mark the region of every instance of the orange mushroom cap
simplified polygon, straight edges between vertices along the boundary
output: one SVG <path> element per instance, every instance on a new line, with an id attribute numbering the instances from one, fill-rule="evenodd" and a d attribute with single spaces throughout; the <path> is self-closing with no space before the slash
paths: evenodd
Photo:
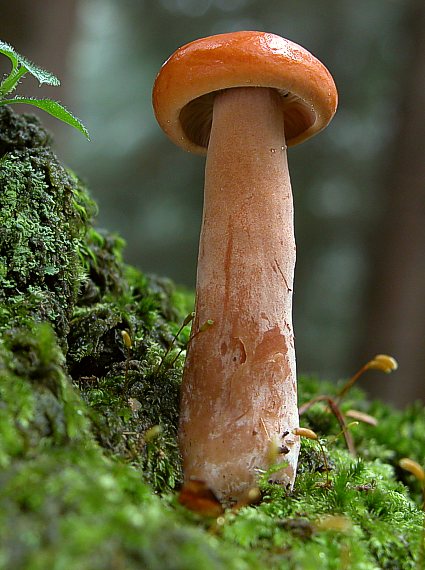
<path id="1" fill-rule="evenodd" d="M 156 78 L 153 90 L 153 107 L 159 124 L 172 141 L 186 150 L 199 154 L 206 154 L 211 127 L 214 96 L 217 91 L 235 87 L 267 87 L 276 89 L 280 93 L 284 112 L 284 129 L 288 146 L 293 146 L 311 137 L 327 126 L 336 111 L 337 103 L 337 90 L 331 75 L 325 66 L 304 48 L 275 34 L 255 31 L 241 31 L 198 39 L 180 48 L 165 62 Z"/>

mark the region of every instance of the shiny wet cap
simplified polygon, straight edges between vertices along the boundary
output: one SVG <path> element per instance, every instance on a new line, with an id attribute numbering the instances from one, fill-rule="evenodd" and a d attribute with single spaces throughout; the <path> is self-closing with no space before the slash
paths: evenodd
<path id="1" fill-rule="evenodd" d="M 153 106 L 158 123 L 173 142 L 188 151 L 206 155 L 212 121 L 214 97 L 217 92 L 234 87 L 267 87 L 276 89 L 280 93 L 284 115 L 284 127 L 287 145 L 293 146 L 306 140 L 325 128 L 332 118 L 336 110 L 338 98 L 336 87 L 331 75 L 325 66 L 304 48 L 275 34 L 255 31 L 241 31 L 198 39 L 178 49 L 163 65 L 156 78 L 153 90 Z"/>

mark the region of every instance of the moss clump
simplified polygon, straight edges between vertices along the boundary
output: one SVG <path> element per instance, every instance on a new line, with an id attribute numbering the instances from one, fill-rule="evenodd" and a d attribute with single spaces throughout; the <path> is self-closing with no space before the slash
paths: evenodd
<path id="1" fill-rule="evenodd" d="M 221 552 L 216 538 L 206 536 L 193 526 L 183 524 L 182 517 L 157 498 L 138 472 L 124 462 L 107 458 L 92 436 L 86 407 L 63 371 L 63 357 L 50 325 L 36 325 L 26 336 L 16 335 L 5 342 L 0 351 L 0 467 L 0 567 L 9 569 L 73 568 L 96 570 L 122 568 L 174 568 L 183 570 L 187 568 L 247 568 L 252 566 L 234 564 L 230 547 Z M 256 557 L 243 553 L 240 560 Z"/>
<path id="2" fill-rule="evenodd" d="M 94 204 L 83 190 L 78 180 L 60 163 L 47 145 L 48 137 L 36 122 L 26 123 L 24 118 L 18 118 L 6 107 L 0 107 L 1 138 L 0 147 L 3 151 L 0 163 L 0 331 L 37 321 L 48 321 L 52 323 L 60 341 L 64 343 L 69 330 L 68 324 L 83 276 L 79 253 L 79 245 L 87 229 L 87 223 L 94 210 Z"/>
<path id="3" fill-rule="evenodd" d="M 18 117 L 5 107 L 0 110 L 0 418 L 0 568 L 162 569 L 342 569 L 419 569 L 423 514 L 420 507 L 420 487 L 397 467 L 401 456 L 410 456 L 425 465 L 425 413 L 418 404 L 400 413 L 378 403 L 367 403 L 360 391 L 351 392 L 342 409 L 356 408 L 376 416 L 379 426 L 358 425 L 352 432 L 359 457 L 348 455 L 335 418 L 319 403 L 302 418 L 302 424 L 315 430 L 322 437 L 326 461 L 315 441 L 303 441 L 297 484 L 291 493 L 270 482 L 266 472 L 261 477 L 262 498 L 259 504 L 228 511 L 215 520 L 187 511 L 177 501 L 181 470 L 176 441 L 179 387 L 189 327 L 185 326 L 176 341 L 175 337 L 192 304 L 192 297 L 178 290 L 168 281 L 148 277 L 122 263 L 122 239 L 93 229 L 94 206 L 80 181 L 59 162 L 50 149 L 48 136 L 34 119 Z M 300 380 L 300 394 L 304 400 L 335 389 L 311 379 Z"/>
<path id="4" fill-rule="evenodd" d="M 67 358 L 68 369 L 84 400 L 89 405 L 93 431 L 97 440 L 109 455 L 123 458 L 142 471 L 157 492 L 172 488 L 181 480 L 180 459 L 176 443 L 179 392 L 184 353 L 179 354 L 188 338 L 188 330 L 183 331 L 179 341 L 173 345 L 175 334 L 184 315 L 177 308 L 178 304 L 188 312 L 184 293 L 177 293 L 170 282 L 146 277 L 134 269 L 124 265 L 121 260 L 122 241 L 112 236 L 103 235 L 91 230 L 87 236 L 86 248 L 87 276 L 82 293 L 74 310 L 68 337 L 69 348 Z M 156 436 L 147 442 L 144 434 L 156 426 Z M 123 332 L 127 334 L 132 346 L 127 347 L 123 338 Z"/>

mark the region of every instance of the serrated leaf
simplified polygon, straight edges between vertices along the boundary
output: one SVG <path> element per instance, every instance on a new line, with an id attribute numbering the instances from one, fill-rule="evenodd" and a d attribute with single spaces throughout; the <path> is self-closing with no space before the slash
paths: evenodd
<path id="1" fill-rule="evenodd" d="M 60 86 L 60 80 L 52 73 L 45 70 L 19 54 L 16 54 L 18 58 L 19 63 L 30 73 L 38 80 L 40 84 L 46 84 L 54 86 Z"/>
<path id="2" fill-rule="evenodd" d="M 62 105 L 56 101 L 48 99 L 39 99 L 17 96 L 11 99 L 4 99 L 0 100 L 0 105 L 22 103 L 31 105 L 39 108 L 65 123 L 71 125 L 85 135 L 88 140 L 90 140 L 89 134 L 82 122 L 71 113 Z"/>
<path id="3" fill-rule="evenodd" d="M 0 40 L 0 53 L 8 57 L 12 62 L 14 70 L 19 63 L 23 67 L 37 79 L 40 84 L 47 84 L 55 86 L 60 85 L 60 80 L 53 74 L 35 64 L 20 54 L 10 45 Z"/>

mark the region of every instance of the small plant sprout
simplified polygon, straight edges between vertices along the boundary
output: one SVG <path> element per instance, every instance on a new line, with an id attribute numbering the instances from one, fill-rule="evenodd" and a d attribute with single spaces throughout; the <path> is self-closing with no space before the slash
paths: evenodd
<path id="1" fill-rule="evenodd" d="M 393 371 L 397 370 L 398 364 L 396 360 L 392 357 L 388 355 L 382 354 L 378 354 L 359 369 L 346 383 L 342 388 L 338 394 L 337 398 L 337 402 L 340 403 L 343 398 L 362 375 L 368 370 L 379 370 L 384 372 L 388 374 Z"/>
<path id="2" fill-rule="evenodd" d="M 16 104 L 18 103 L 31 105 L 41 109 L 65 123 L 75 128 L 85 135 L 89 141 L 89 134 L 86 128 L 78 118 L 77 118 L 58 102 L 50 99 L 40 99 L 29 97 L 17 96 L 10 98 L 9 96 L 16 88 L 22 78 L 28 73 L 32 75 L 38 80 L 40 85 L 45 84 L 56 86 L 60 85 L 59 79 L 51 73 L 39 67 L 16 52 L 14 48 L 8 44 L 0 40 L 0 53 L 8 57 L 12 64 L 12 68 L 10 72 L 3 80 L 0 84 L 0 106 Z"/>
<path id="3" fill-rule="evenodd" d="M 131 338 L 129 334 L 126 330 L 122 330 L 121 333 L 124 345 L 128 350 L 132 348 L 132 342 Z"/>
<path id="4" fill-rule="evenodd" d="M 369 414 L 357 410 L 351 409 L 345 412 L 345 416 L 351 419 L 353 419 L 359 422 L 365 423 L 374 427 L 378 425 L 378 420 L 374 417 Z"/>
<path id="5" fill-rule="evenodd" d="M 423 468 L 415 461 L 409 458 L 402 458 L 399 462 L 400 467 L 406 471 L 407 471 L 414 475 L 415 477 L 420 483 L 425 493 L 425 472 Z"/>
<path id="6" fill-rule="evenodd" d="M 340 405 L 342 400 L 362 374 L 370 369 L 380 370 L 386 373 L 390 373 L 398 368 L 397 362 L 393 357 L 382 354 L 378 354 L 364 365 L 347 381 L 339 392 L 335 398 L 327 395 L 320 395 L 306 402 L 300 407 L 299 412 L 300 416 L 307 412 L 313 405 L 320 402 L 324 402 L 328 404 L 328 408 L 334 415 L 338 422 L 350 453 L 354 456 L 356 455 L 353 438 L 352 438 L 348 428 L 360 422 L 362 422 L 375 427 L 378 423 L 377 419 L 370 415 L 360 411 L 351 409 L 344 413 L 341 410 Z M 352 418 L 355 422 L 347 424 L 346 418 Z"/>
<path id="7" fill-rule="evenodd" d="M 214 324 L 214 321 L 211 319 L 207 319 L 201 326 L 196 333 L 193 334 L 192 338 L 201 333 L 206 331 L 210 327 Z"/>
<path id="8" fill-rule="evenodd" d="M 294 429 L 292 433 L 295 435 L 309 439 L 314 440 L 318 440 L 318 436 L 313 430 L 306 428 L 299 427 L 299 428 Z"/>
<path id="9" fill-rule="evenodd" d="M 161 359 L 159 364 L 155 371 L 155 374 L 158 374 L 165 362 L 168 356 L 174 347 L 180 335 L 186 326 L 190 324 L 193 320 L 195 316 L 195 312 L 191 312 L 186 316 L 181 325 L 175 334 L 172 340 L 165 353 Z M 182 347 L 180 350 L 168 366 L 167 366 L 166 370 L 170 370 L 179 357 L 184 349 Z"/>
<path id="10" fill-rule="evenodd" d="M 399 462 L 400 467 L 406 471 L 412 474 L 419 482 L 421 487 L 422 495 L 422 509 L 424 514 L 423 516 L 422 533 L 417 566 L 418 570 L 422 570 L 425 566 L 425 470 L 415 461 L 409 458 L 402 458 Z"/>
<path id="11" fill-rule="evenodd" d="M 132 340 L 128 331 L 122 329 L 121 334 L 126 353 L 125 372 L 124 392 L 127 392 L 128 388 L 128 372 L 129 368 L 130 356 L 133 345 Z"/>
<path id="12" fill-rule="evenodd" d="M 350 430 L 355 427 L 359 425 L 359 421 L 352 421 L 346 424 L 345 425 L 346 431 Z M 331 439 L 329 441 L 330 444 L 333 444 L 342 434 L 344 437 L 344 431 L 341 429 L 337 434 L 333 435 Z"/>
<path id="13" fill-rule="evenodd" d="M 339 405 L 332 397 L 325 395 L 320 395 L 310 400 L 305 403 L 300 407 L 299 412 L 300 416 L 307 412 L 313 405 L 320 402 L 324 402 L 328 404 L 329 410 L 333 413 L 337 420 L 340 426 L 341 430 L 346 442 L 347 448 L 354 457 L 356 454 L 356 452 L 353 439 L 349 431 L 344 415 L 340 409 Z"/>
<path id="14" fill-rule="evenodd" d="M 323 459 L 324 469 L 326 473 L 326 480 L 325 487 L 328 488 L 330 487 L 330 481 L 329 474 L 330 468 L 327 459 L 325 451 L 322 443 L 318 436 L 313 430 L 307 428 L 297 427 L 292 432 L 294 435 L 316 441 L 319 446 L 321 453 Z"/>
<path id="15" fill-rule="evenodd" d="M 210 319 L 208 319 L 198 330 L 197 332 L 193 334 L 189 340 L 186 348 L 189 346 L 193 338 L 194 338 L 199 334 L 204 332 L 210 328 L 214 323 L 214 321 Z M 181 348 L 177 354 L 171 362 L 169 366 L 169 368 L 173 367 L 175 363 L 178 359 L 185 349 Z M 194 315 L 194 313 L 191 314 Z"/>

